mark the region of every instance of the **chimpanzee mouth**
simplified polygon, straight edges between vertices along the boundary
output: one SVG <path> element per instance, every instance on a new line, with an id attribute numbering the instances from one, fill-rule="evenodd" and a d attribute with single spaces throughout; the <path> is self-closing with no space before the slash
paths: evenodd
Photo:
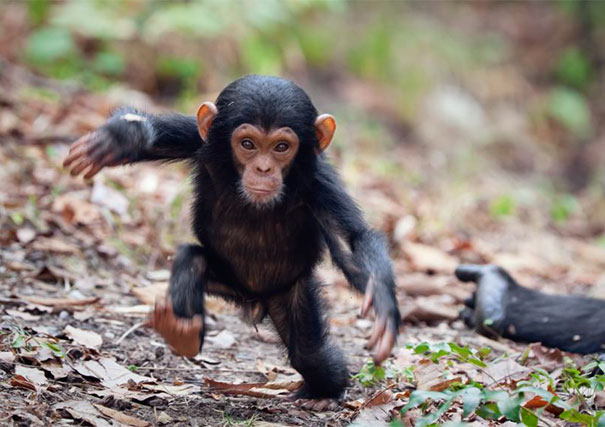
<path id="1" fill-rule="evenodd" d="M 240 196 L 247 202 L 253 205 L 257 208 L 272 208 L 282 200 L 284 192 L 283 186 L 279 191 L 262 188 L 246 187 L 240 181 L 239 190 Z"/>

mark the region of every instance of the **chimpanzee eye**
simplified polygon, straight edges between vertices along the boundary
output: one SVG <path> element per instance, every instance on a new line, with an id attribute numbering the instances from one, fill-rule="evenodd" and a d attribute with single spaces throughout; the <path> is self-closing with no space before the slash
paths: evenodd
<path id="1" fill-rule="evenodd" d="M 274 149 L 277 152 L 284 152 L 288 150 L 290 145 L 284 142 L 281 142 L 277 144 Z"/>
<path id="2" fill-rule="evenodd" d="M 241 141 L 241 145 L 244 149 L 249 150 L 253 150 L 255 147 L 254 143 L 250 140 L 249 139 L 245 139 Z"/>

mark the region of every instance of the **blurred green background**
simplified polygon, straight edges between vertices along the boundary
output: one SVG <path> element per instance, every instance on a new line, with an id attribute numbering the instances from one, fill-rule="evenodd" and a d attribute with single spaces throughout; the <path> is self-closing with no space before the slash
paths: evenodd
<path id="1" fill-rule="evenodd" d="M 241 0 L 160 1 L 33 0 L 0 2 L 0 56 L 45 77 L 77 82 L 89 90 L 104 93 L 123 92 L 122 102 L 135 101 L 132 89 L 145 94 L 167 108 L 193 113 L 201 101 L 213 99 L 226 83 L 246 73 L 272 74 L 292 78 L 309 91 L 320 111 L 334 113 L 340 127 L 331 153 L 354 192 L 363 185 L 367 170 L 391 187 L 394 198 L 431 230 L 468 225 L 464 205 L 469 203 L 496 222 L 513 218 L 604 243 L 605 212 L 605 106 L 603 65 L 605 58 L 605 2 L 564 0 L 546 2 L 440 1 Z M 39 91 L 34 96 L 50 98 L 56 95 Z"/>

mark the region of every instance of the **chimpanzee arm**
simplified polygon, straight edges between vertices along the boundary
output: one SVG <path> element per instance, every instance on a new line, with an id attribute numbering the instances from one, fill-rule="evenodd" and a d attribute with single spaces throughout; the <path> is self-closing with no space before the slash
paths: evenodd
<path id="1" fill-rule="evenodd" d="M 202 140 L 199 134 L 196 119 L 192 116 L 186 116 L 178 114 L 160 115 L 154 115 L 126 107 L 116 111 L 103 126 L 84 136 L 73 144 L 63 165 L 68 166 L 72 165 L 72 175 L 76 175 L 91 167 L 84 177 L 89 178 L 93 176 L 104 167 L 144 161 L 157 160 L 171 161 L 191 158 L 202 145 Z"/>
<path id="2" fill-rule="evenodd" d="M 395 295 L 395 282 L 386 242 L 383 236 L 378 232 L 369 228 L 360 210 L 348 194 L 335 171 L 324 159 L 319 158 L 318 169 L 314 186 L 314 198 L 312 209 L 321 227 L 334 263 L 341 269 L 352 286 L 365 294 L 361 315 L 366 315 L 371 305 L 375 309 L 377 319 L 373 333 L 368 346 L 371 348 L 379 343 L 374 358 L 376 362 L 381 362 L 389 355 L 396 338 L 400 321 L 400 315 Z"/>

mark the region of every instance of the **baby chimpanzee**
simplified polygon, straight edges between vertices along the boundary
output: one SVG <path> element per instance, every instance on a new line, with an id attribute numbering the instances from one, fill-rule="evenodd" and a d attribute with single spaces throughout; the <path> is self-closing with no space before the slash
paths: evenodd
<path id="1" fill-rule="evenodd" d="M 361 313 L 365 316 L 372 306 L 377 318 L 367 347 L 376 348 L 374 359 L 378 364 L 388 357 L 396 340 L 400 318 L 394 291 L 394 278 L 385 240 L 382 235 L 368 227 L 360 211 L 345 190 L 338 176 L 323 154 L 333 138 L 336 127 L 334 118 L 328 114 L 319 115 L 307 94 L 293 82 L 275 77 L 251 75 L 232 82 L 221 92 L 216 101 L 203 103 L 194 118 L 177 114 L 157 116 L 128 108 L 117 111 L 105 125 L 75 142 L 65 162 L 74 176 L 87 170 L 85 177 L 90 178 L 104 167 L 149 160 L 188 160 L 194 170 L 193 230 L 200 244 L 181 246 L 175 255 L 167 302 L 158 304 L 150 322 L 178 354 L 193 356 L 202 348 L 204 336 L 204 293 L 217 295 L 247 308 L 256 322 L 269 315 L 287 350 L 292 364 L 304 377 L 304 385 L 296 397 L 311 400 L 306 407 L 323 410 L 331 399 L 340 397 L 348 381 L 348 372 L 343 354 L 329 339 L 315 270 L 326 245 L 334 261 L 354 288 L 365 294 Z"/>

